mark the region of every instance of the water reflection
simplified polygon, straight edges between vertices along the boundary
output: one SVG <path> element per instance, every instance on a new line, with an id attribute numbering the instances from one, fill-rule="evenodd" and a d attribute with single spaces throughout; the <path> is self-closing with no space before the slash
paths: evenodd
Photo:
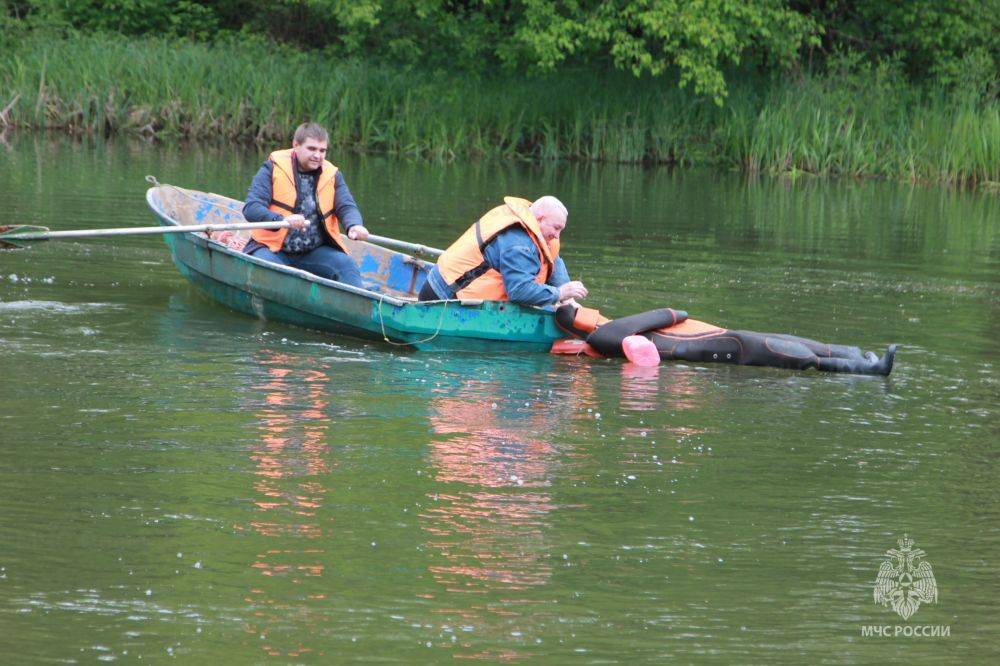
<path id="1" fill-rule="evenodd" d="M 264 351 L 260 363 L 267 373 L 264 382 L 253 389 L 265 392 L 265 406 L 258 413 L 261 431 L 261 446 L 252 457 L 258 468 L 255 490 L 269 499 L 255 502 L 264 511 L 288 506 L 295 515 L 313 517 L 325 491 L 320 484 L 298 480 L 295 493 L 281 489 L 280 480 L 287 478 L 310 477 L 328 472 L 326 435 L 328 428 L 325 412 L 328 403 L 325 397 L 325 389 L 330 380 L 324 369 L 293 369 L 286 366 L 296 359 L 286 354 Z M 253 525 L 259 532 L 270 535 L 278 533 L 273 523 L 254 521 Z M 298 450 L 298 456 L 290 457 L 282 454 L 291 449 Z M 298 525 L 292 529 L 301 530 L 306 526 Z"/>
<path id="2" fill-rule="evenodd" d="M 329 490 L 317 477 L 330 472 L 326 391 L 330 381 L 328 367 L 321 363 L 315 368 L 302 368 L 302 358 L 264 349 L 258 359 L 264 377 L 251 388 L 262 395 L 257 412 L 260 442 L 251 455 L 254 465 L 255 516 L 249 523 L 249 529 L 265 538 L 269 547 L 258 554 L 250 566 L 263 576 L 282 578 L 284 585 L 301 586 L 300 601 L 294 605 L 277 604 L 272 592 L 262 586 L 252 588 L 244 599 L 255 608 L 255 620 L 246 627 L 251 635 L 260 637 L 262 650 L 270 656 L 298 657 L 313 650 L 303 645 L 281 646 L 269 636 L 271 625 L 284 625 L 290 621 L 289 614 L 296 615 L 294 622 L 316 627 L 321 623 L 320 609 L 311 607 L 326 598 L 314 579 L 324 575 L 324 530 L 317 515 Z"/>
<path id="3" fill-rule="evenodd" d="M 520 622 L 537 623 L 531 609 L 544 601 L 532 590 L 550 583 L 554 568 L 549 536 L 554 513 L 565 508 L 550 492 L 563 460 L 575 452 L 556 436 L 581 406 L 594 405 L 593 379 L 587 364 L 575 364 L 567 374 L 551 358 L 522 362 L 496 364 L 501 370 L 488 379 L 478 379 L 478 368 L 455 368 L 453 376 L 432 391 L 428 406 L 432 434 L 427 455 L 437 486 L 428 496 L 428 508 L 419 515 L 431 561 L 428 568 L 444 597 L 474 595 L 480 600 L 455 597 L 456 605 L 438 610 L 464 624 L 477 626 L 479 631 L 506 635 L 512 622 L 519 626 L 518 635 L 527 630 Z M 468 644 L 460 645 L 456 657 L 510 660 L 521 656 L 516 649 L 467 652 Z"/>
<path id="4" fill-rule="evenodd" d="M 496 381 L 467 380 L 451 395 L 438 397 L 430 402 L 430 424 L 435 435 L 430 442 L 429 460 L 435 471 L 435 480 L 452 488 L 461 483 L 454 494 L 435 494 L 431 499 L 437 505 L 423 514 L 424 529 L 434 536 L 427 545 L 443 554 L 447 564 L 429 567 L 437 581 L 451 591 L 471 591 L 501 587 L 512 590 L 545 583 L 552 569 L 537 559 L 548 515 L 555 507 L 545 489 L 551 485 L 550 469 L 556 454 L 545 428 L 546 415 L 540 411 L 527 414 L 501 406 L 506 389 Z M 521 492 L 502 492 L 523 487 Z"/>

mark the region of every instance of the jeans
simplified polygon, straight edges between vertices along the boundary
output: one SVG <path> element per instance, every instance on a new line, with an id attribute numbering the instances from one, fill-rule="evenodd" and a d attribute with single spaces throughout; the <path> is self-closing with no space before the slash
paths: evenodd
<path id="1" fill-rule="evenodd" d="M 355 287 L 364 288 L 360 272 L 352 258 L 338 248 L 327 245 L 323 245 L 302 254 L 292 254 L 284 252 L 274 253 L 265 246 L 260 246 L 248 253 L 257 258 L 283 265 L 291 266 L 314 274 L 324 278 L 344 283 Z"/>

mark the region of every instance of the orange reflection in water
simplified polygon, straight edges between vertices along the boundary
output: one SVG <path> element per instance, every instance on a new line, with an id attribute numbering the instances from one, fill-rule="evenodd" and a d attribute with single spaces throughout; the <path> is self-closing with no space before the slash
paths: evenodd
<path id="1" fill-rule="evenodd" d="M 323 557 L 325 552 L 319 545 L 323 530 L 315 514 L 322 508 L 327 489 L 313 478 L 330 472 L 326 389 L 330 380 L 323 368 L 300 368 L 303 358 L 263 351 L 260 363 L 266 371 L 265 379 L 253 388 L 264 393 L 259 412 L 260 444 L 251 455 L 255 468 L 255 515 L 247 527 L 254 532 L 275 540 L 274 546 L 259 553 L 250 568 L 268 579 L 282 578 L 278 593 L 263 586 L 252 588 L 244 600 L 259 610 L 253 612 L 257 620 L 246 628 L 259 641 L 263 651 L 270 656 L 300 657 L 313 651 L 302 644 L 279 646 L 280 638 L 272 638 L 270 626 L 295 624 L 308 626 L 319 621 L 311 619 L 310 603 L 322 601 L 323 595 L 294 593 L 296 600 L 292 606 L 283 600 L 289 598 L 289 587 L 304 584 L 315 590 L 315 579 L 324 573 Z M 300 539 L 308 541 L 308 547 L 296 547 Z"/>
<path id="2" fill-rule="evenodd" d="M 527 609 L 540 603 L 536 595 L 517 594 L 549 583 L 554 566 L 546 536 L 551 513 L 559 507 L 548 492 L 554 467 L 567 452 L 556 448 L 551 441 L 564 415 L 572 414 L 591 394 L 589 368 L 576 368 L 585 384 L 576 386 L 570 401 L 515 398 L 524 388 L 500 381 L 471 379 L 429 401 L 432 437 L 428 456 L 437 482 L 449 490 L 429 495 L 430 505 L 420 516 L 422 529 L 427 533 L 427 550 L 437 562 L 428 567 L 441 592 L 478 596 L 482 600 L 436 610 L 454 622 L 479 625 L 478 636 L 488 633 L 509 637 L 510 626 L 530 631 L 525 625 L 538 619 Z M 473 651 L 468 643 L 457 643 L 454 657 L 508 661 L 525 656 L 516 649 Z"/>

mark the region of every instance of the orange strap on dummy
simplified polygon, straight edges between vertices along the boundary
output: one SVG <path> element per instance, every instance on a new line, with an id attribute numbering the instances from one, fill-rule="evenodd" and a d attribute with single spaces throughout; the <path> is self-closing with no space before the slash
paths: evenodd
<path id="1" fill-rule="evenodd" d="M 584 330 L 588 333 L 593 332 L 599 326 L 609 321 L 609 319 L 603 316 L 598 310 L 584 307 L 578 307 L 574 321 L 575 327 L 580 330 Z"/>
<path id="2" fill-rule="evenodd" d="M 558 326 L 573 337 L 555 341 L 552 346 L 551 353 L 577 355 L 582 353 L 595 358 L 605 358 L 583 340 L 598 327 L 608 321 L 598 310 L 589 308 L 564 305 L 556 310 L 556 321 Z"/>
<path id="3" fill-rule="evenodd" d="M 598 327 L 610 320 L 595 309 L 580 307 L 567 304 L 558 308 L 556 312 L 556 322 L 559 327 L 574 337 L 584 339 Z"/>

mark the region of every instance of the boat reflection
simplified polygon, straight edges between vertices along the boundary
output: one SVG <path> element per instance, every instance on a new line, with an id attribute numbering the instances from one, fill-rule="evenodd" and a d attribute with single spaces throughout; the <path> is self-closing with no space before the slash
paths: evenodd
<path id="1" fill-rule="evenodd" d="M 300 657 L 313 651 L 296 640 L 294 645 L 284 645 L 274 628 L 291 624 L 319 626 L 321 610 L 317 607 L 315 620 L 312 604 L 320 604 L 325 597 L 315 579 L 324 575 L 323 528 L 316 515 L 329 491 L 317 478 L 330 472 L 327 440 L 328 428 L 326 391 L 330 380 L 325 366 L 303 367 L 303 357 L 262 350 L 259 361 L 264 377 L 252 389 L 263 394 L 257 414 L 261 441 L 251 455 L 254 466 L 255 515 L 248 525 L 250 531 L 267 538 L 265 543 L 273 546 L 259 552 L 250 566 L 263 576 L 281 579 L 282 591 L 277 595 L 263 584 L 250 589 L 245 599 L 253 608 L 254 622 L 248 624 L 247 631 L 260 639 L 261 649 L 270 656 Z M 290 598 L 288 586 L 301 589 L 294 604 L 279 604 L 276 599 Z M 303 632 L 293 632 L 300 638 Z"/>
<path id="2" fill-rule="evenodd" d="M 429 567 L 435 578 L 450 591 L 501 587 L 514 590 L 546 582 L 551 567 L 537 558 L 547 515 L 555 508 L 545 488 L 550 485 L 549 471 L 555 459 L 555 450 L 545 430 L 545 407 L 533 414 L 505 413 L 497 401 L 503 388 L 497 381 L 467 380 L 453 396 L 440 396 L 430 402 L 430 421 L 433 432 L 428 458 L 435 471 L 435 479 L 454 491 L 432 495 L 433 507 L 423 514 L 425 530 L 434 536 L 427 545 L 445 555 L 446 563 Z"/>
<path id="3" fill-rule="evenodd" d="M 488 369 L 465 365 L 433 392 L 428 404 L 432 435 L 428 444 L 428 459 L 437 485 L 420 517 L 430 561 L 428 568 L 439 588 L 428 596 L 446 602 L 436 611 L 446 616 L 447 622 L 476 628 L 477 638 L 510 636 L 511 630 L 527 638 L 543 619 L 535 612 L 542 597 L 534 590 L 550 583 L 557 557 L 548 538 L 554 513 L 563 508 L 550 494 L 554 476 L 573 454 L 572 444 L 557 436 L 562 426 L 581 409 L 594 404 L 590 367 L 544 357 L 522 361 L 492 363 Z M 515 646 L 501 651 L 474 651 L 470 643 L 456 642 L 456 657 L 508 660 L 521 657 Z M 488 371 L 490 379 L 478 378 Z"/>

